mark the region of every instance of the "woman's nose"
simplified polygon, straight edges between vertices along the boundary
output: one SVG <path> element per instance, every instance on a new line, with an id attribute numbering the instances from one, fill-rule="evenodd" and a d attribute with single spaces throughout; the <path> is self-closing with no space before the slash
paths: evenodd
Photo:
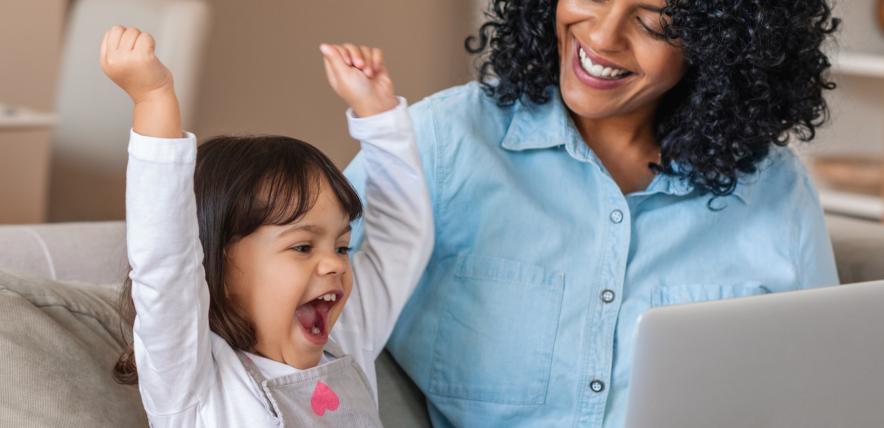
<path id="1" fill-rule="evenodd" d="M 600 53 L 606 51 L 617 51 L 625 48 L 626 42 L 623 32 L 625 28 L 624 24 L 626 19 L 626 15 L 612 6 L 603 11 L 598 14 L 590 29 L 590 34 L 591 48 Z"/>

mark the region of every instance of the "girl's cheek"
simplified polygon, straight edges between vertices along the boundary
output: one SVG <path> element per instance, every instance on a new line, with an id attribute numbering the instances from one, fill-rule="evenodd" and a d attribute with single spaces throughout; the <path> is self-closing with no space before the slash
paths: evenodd
<path id="1" fill-rule="evenodd" d="M 352 291 L 353 286 L 352 273 L 352 267 L 348 264 L 346 273 L 342 277 L 342 283 L 344 294 L 345 299 L 348 299 Z"/>

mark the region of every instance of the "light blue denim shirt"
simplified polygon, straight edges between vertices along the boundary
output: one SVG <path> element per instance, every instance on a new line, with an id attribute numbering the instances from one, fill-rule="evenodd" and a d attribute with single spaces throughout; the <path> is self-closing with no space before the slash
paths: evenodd
<path id="1" fill-rule="evenodd" d="M 429 264 L 387 347 L 427 397 L 435 426 L 508 427 L 622 427 L 626 408 L 637 318 L 645 311 L 656 306 L 721 299 L 837 284 L 833 254 L 817 195 L 804 167 L 789 149 L 775 148 L 753 176 L 743 179 L 734 194 L 711 202 L 682 180 L 659 174 L 646 190 L 624 196 L 575 128 L 556 90 L 549 104 L 500 107 L 474 83 L 438 93 L 410 107 L 434 209 L 436 245 Z M 364 161 L 358 155 L 345 172 L 360 193 L 364 192 Z M 354 247 L 361 242 L 361 227 L 354 229 Z"/>

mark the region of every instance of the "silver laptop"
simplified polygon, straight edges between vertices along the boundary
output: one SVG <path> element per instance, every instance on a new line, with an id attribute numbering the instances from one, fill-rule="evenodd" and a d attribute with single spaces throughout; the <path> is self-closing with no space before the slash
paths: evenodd
<path id="1" fill-rule="evenodd" d="M 626 428 L 759 428 L 880 428 L 884 427 L 884 281 L 743 298 L 732 300 L 665 307 L 647 311 L 639 321 L 626 422 Z"/>

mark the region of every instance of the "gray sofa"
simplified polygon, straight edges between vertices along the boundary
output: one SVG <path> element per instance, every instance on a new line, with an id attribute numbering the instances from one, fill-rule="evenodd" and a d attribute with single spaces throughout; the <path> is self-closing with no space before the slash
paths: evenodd
<path id="1" fill-rule="evenodd" d="M 123 222 L 103 222 L 13 226 L 0 226 L 0 270 L 13 273 L 0 273 L 0 353 L 6 361 L 0 368 L 0 427 L 55 426 L 78 427 L 113 426 L 147 426 L 136 389 L 115 384 L 110 376 L 110 370 L 128 334 L 116 313 L 119 290 L 128 270 L 125 253 L 124 226 Z M 859 282 L 884 278 L 884 225 L 841 217 L 829 216 L 828 223 L 842 283 Z M 428 426 L 423 396 L 386 352 L 377 362 L 381 415 L 387 427 L 413 427 Z"/>
<path id="2" fill-rule="evenodd" d="M 136 388 L 117 385 L 111 377 L 111 369 L 128 336 L 117 315 L 120 287 L 126 277 L 128 269 L 125 246 L 125 225 L 121 222 L 100 222 L 33 225 L 0 225 L 0 353 L 4 360 L 0 370 L 0 427 L 148 427 Z M 376 363 L 381 417 L 386 427 L 429 427 L 423 396 L 388 354 L 384 353 Z"/>

